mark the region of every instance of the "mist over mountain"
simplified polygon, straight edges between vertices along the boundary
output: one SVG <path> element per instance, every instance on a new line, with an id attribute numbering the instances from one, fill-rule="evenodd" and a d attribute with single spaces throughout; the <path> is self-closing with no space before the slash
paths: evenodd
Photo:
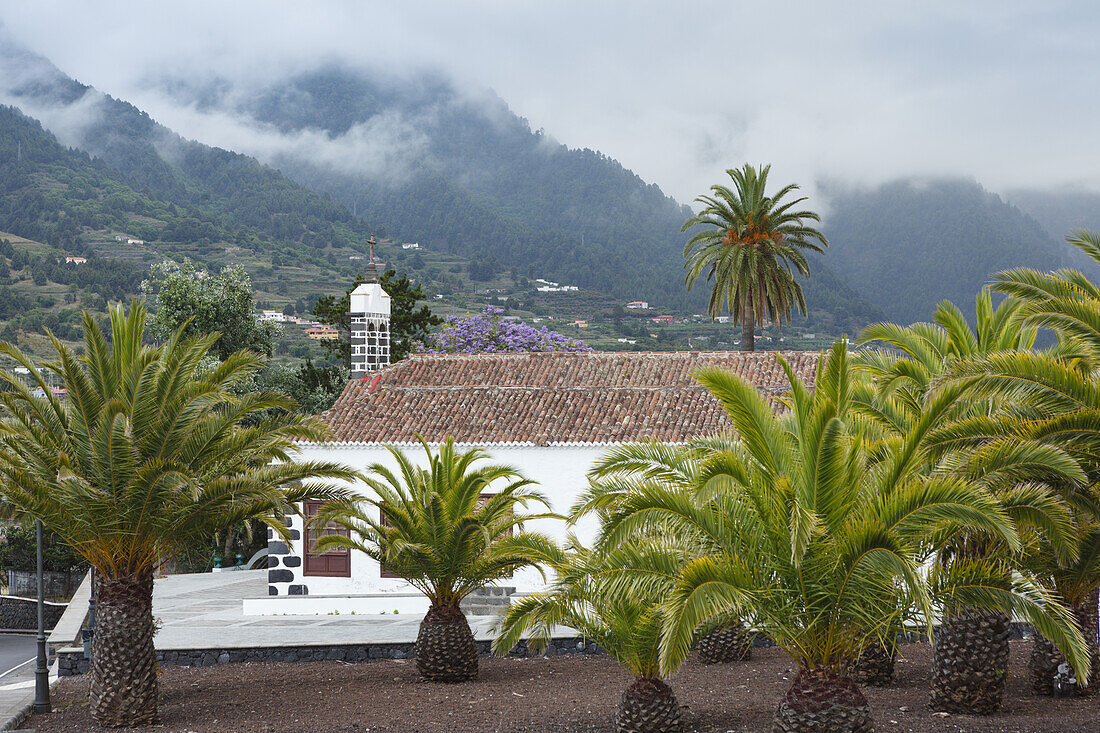
<path id="1" fill-rule="evenodd" d="M 70 79 L 46 60 L 8 44 L 3 61 L 2 99 L 43 122 L 60 140 L 100 159 L 121 184 L 178 207 L 179 213 L 286 261 L 325 257 L 328 245 L 361 248 L 370 231 L 471 259 L 479 272 L 550 278 L 607 293 L 620 300 L 645 299 L 658 306 L 700 312 L 705 304 L 705 286 L 688 293 L 683 286 L 681 225 L 691 210 L 599 151 L 566 147 L 515 114 L 494 93 L 460 87 L 440 73 L 390 75 L 329 63 L 276 82 L 248 85 L 218 77 L 154 76 L 146 82 L 180 111 L 173 117 L 186 129 L 170 131 L 139 109 Z M 1013 200 L 1043 219 L 1045 226 L 973 181 L 925 178 L 864 189 L 836 183 L 815 186 L 823 195 L 808 204 L 826 213 L 822 227 L 832 244 L 824 256 L 812 258 L 813 276 L 803 285 L 811 314 L 807 326 L 827 332 L 853 334 L 870 321 L 886 318 L 907 322 L 928 318 L 935 304 L 946 297 L 968 306 L 974 294 L 996 271 L 1014 266 L 1057 267 L 1075 257 L 1049 230 L 1079 220 L 1088 227 L 1091 198 L 1016 192 Z M 190 135 L 224 148 L 189 141 Z"/>

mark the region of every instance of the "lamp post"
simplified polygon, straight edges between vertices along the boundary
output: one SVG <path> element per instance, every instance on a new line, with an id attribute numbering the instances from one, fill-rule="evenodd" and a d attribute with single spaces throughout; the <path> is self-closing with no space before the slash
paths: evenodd
<path id="1" fill-rule="evenodd" d="M 33 709 L 34 713 L 47 713 L 51 711 L 50 692 L 49 686 L 44 621 L 44 588 L 43 565 L 43 525 L 40 519 L 36 519 L 37 563 L 37 603 L 38 625 L 37 648 L 37 666 L 35 676 L 35 694 Z"/>

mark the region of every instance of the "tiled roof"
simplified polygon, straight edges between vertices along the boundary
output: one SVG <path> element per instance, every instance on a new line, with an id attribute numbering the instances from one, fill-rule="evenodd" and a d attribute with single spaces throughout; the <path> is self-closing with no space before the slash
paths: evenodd
<path id="1" fill-rule="evenodd" d="M 695 352 L 597 353 L 540 353 L 485 355 L 415 355 L 366 378 L 350 382 L 333 407 L 322 415 L 340 442 L 369 443 L 401 443 L 415 441 L 418 434 L 433 444 L 452 436 L 460 443 L 610 443 L 652 439 L 679 443 L 730 427 L 719 403 L 691 377 L 696 369 L 713 366 L 729 369 L 753 382 L 762 392 L 773 397 L 787 390 L 787 380 L 773 352 Z M 813 383 L 819 356 L 816 352 L 781 352 L 804 382 Z"/>

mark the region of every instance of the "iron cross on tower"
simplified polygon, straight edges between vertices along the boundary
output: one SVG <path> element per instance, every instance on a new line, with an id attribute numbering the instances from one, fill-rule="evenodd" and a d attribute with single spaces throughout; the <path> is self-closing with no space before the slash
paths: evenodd
<path id="1" fill-rule="evenodd" d="M 368 240 L 368 244 L 370 248 L 370 263 L 374 263 L 374 248 L 377 243 L 372 234 Z"/>

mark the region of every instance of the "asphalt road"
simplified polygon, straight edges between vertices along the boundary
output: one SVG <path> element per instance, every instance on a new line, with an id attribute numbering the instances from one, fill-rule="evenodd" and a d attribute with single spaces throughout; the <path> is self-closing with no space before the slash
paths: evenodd
<path id="1" fill-rule="evenodd" d="M 9 673 L 9 671 L 21 664 L 35 658 L 37 650 L 36 645 L 36 639 L 35 635 L 0 634 L 0 685 L 13 680 L 30 667 L 33 672 L 33 664 L 27 665 Z"/>

